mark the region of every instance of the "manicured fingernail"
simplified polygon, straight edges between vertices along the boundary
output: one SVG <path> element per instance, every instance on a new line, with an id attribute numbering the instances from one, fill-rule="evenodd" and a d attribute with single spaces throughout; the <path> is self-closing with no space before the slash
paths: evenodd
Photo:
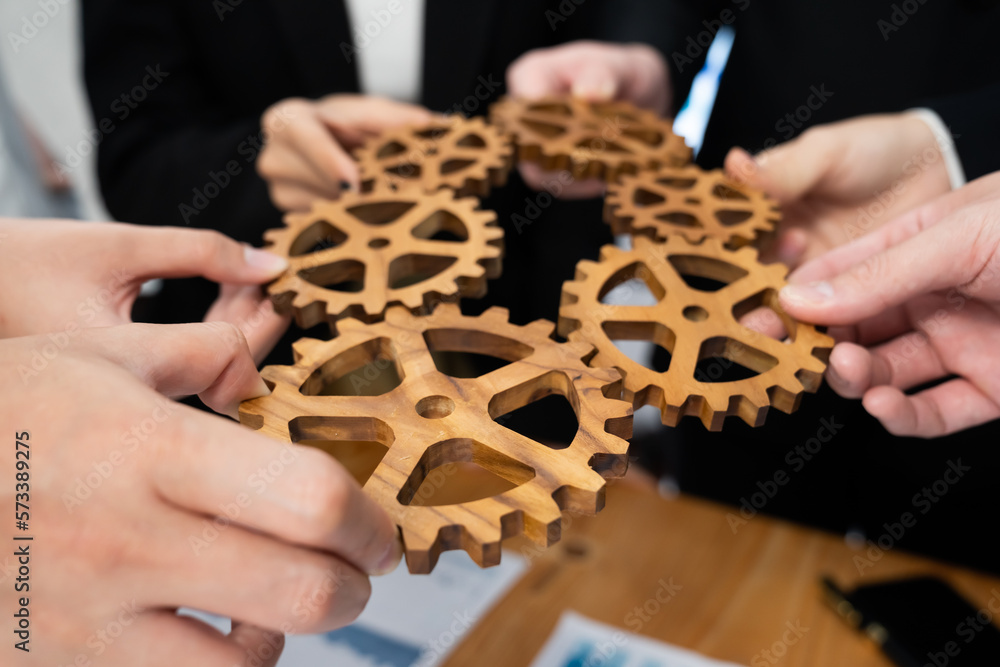
<path id="1" fill-rule="evenodd" d="M 814 305 L 821 305 L 830 301 L 834 295 L 834 291 L 833 286 L 828 282 L 822 281 L 799 285 L 789 285 L 783 288 L 780 294 L 781 298 L 795 304 Z"/>
<path id="2" fill-rule="evenodd" d="M 284 258 L 269 252 L 249 246 L 244 246 L 244 253 L 245 261 L 247 265 L 270 273 L 277 274 L 286 270 L 289 266 L 288 261 Z"/>
<path id="3" fill-rule="evenodd" d="M 397 568 L 403 557 L 403 545 L 398 533 L 396 537 L 374 571 L 372 572 L 372 576 L 383 576 L 392 572 Z"/>

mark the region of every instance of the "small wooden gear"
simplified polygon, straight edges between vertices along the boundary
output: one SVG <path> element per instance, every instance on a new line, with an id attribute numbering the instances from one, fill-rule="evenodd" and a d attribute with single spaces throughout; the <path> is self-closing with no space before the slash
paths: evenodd
<path id="1" fill-rule="evenodd" d="M 519 160 L 538 163 L 547 171 L 570 171 L 575 179 L 601 178 L 613 183 L 622 175 L 665 166 L 682 166 L 690 162 L 692 153 L 682 138 L 673 133 L 671 122 L 660 118 L 652 111 L 638 108 L 628 102 L 591 102 L 577 98 L 550 98 L 534 101 L 521 100 L 507 97 L 494 104 L 490 111 L 490 121 L 515 138 Z"/>
<path id="2" fill-rule="evenodd" d="M 490 125 L 481 117 L 466 119 L 460 116 L 450 116 L 425 126 L 406 126 L 387 130 L 369 141 L 355 152 L 360 164 L 362 189 L 369 190 L 381 184 L 388 185 L 391 189 L 417 187 L 430 194 L 447 187 L 462 196 L 485 197 L 493 186 L 501 186 L 505 183 L 513 162 L 513 148 L 508 137 Z"/>
<path id="3" fill-rule="evenodd" d="M 752 243 L 762 235 L 772 232 L 780 218 L 779 208 L 761 192 L 733 182 L 720 170 L 704 171 L 693 165 L 682 167 L 668 167 L 623 177 L 620 183 L 609 187 L 605 203 L 605 218 L 616 234 L 641 234 L 660 241 L 673 234 L 679 234 L 695 244 L 706 238 L 715 238 L 733 249 Z"/>
<path id="4" fill-rule="evenodd" d="M 328 342 L 304 338 L 294 345 L 296 365 L 266 367 L 262 373 L 274 393 L 242 404 L 240 422 L 282 441 L 376 441 L 389 448 L 363 487 L 400 525 L 410 572 L 429 573 L 443 550 L 464 549 L 481 566 L 499 564 L 501 540 L 523 533 L 544 547 L 560 539 L 560 510 L 595 513 L 604 505 L 605 478 L 623 476 L 627 466 L 627 440 L 631 435 L 631 405 L 607 396 L 620 396 L 621 380 L 616 370 L 589 367 L 585 362 L 594 349 L 584 342 L 557 343 L 551 337 L 555 324 L 542 320 L 523 327 L 510 324 L 505 310 L 494 307 L 479 317 L 462 316 L 456 304 L 441 304 L 430 316 L 416 317 L 400 307 L 387 310 L 384 321 L 367 325 L 349 318 L 340 322 L 340 336 Z M 473 462 L 517 486 L 499 495 L 454 505 L 424 506 L 410 503 L 426 477 L 439 466 L 454 462 Z M 566 449 L 552 449 L 497 423 L 498 418 L 552 394 L 563 395 L 574 408 L 580 428 Z M 361 367 L 374 362 L 393 366 L 401 379 L 396 387 L 379 396 L 331 396 L 326 388 Z M 494 356 L 510 363 L 477 378 L 456 378 L 438 371 L 432 352 L 464 352 Z"/>
<path id="5" fill-rule="evenodd" d="M 480 297 L 486 292 L 486 281 L 500 275 L 504 231 L 496 225 L 496 213 L 477 209 L 478 201 L 473 198 L 458 199 L 448 189 L 429 194 L 416 190 L 394 192 L 382 188 L 371 193 L 344 193 L 337 201 L 317 201 L 309 214 L 288 214 L 285 227 L 265 232 L 270 251 L 288 258 L 291 267 L 267 289 L 281 312 L 293 311 L 300 326 L 306 329 L 326 320 L 334 331 L 336 321 L 347 316 L 366 321 L 378 320 L 388 305 L 401 304 L 415 312 L 431 308 L 437 301 L 461 296 Z"/>
<path id="6" fill-rule="evenodd" d="M 564 284 L 558 331 L 572 342 L 591 342 L 598 350 L 592 364 L 620 369 L 625 379 L 626 395 L 636 407 L 655 404 L 661 410 L 662 422 L 673 427 L 686 415 L 697 415 L 710 430 L 720 430 L 726 416 L 736 415 L 752 426 L 762 425 L 769 405 L 789 413 L 797 409 L 804 391 L 817 391 L 834 341 L 811 326 L 795 321 L 780 308 L 776 294 L 785 283 L 787 268 L 780 264 L 760 265 L 754 248 L 727 250 L 714 238 L 695 245 L 676 235 L 660 245 L 644 237 L 633 237 L 634 249 L 629 252 L 610 245 L 602 249 L 599 262 L 580 261 L 574 280 Z M 618 339 L 652 341 L 670 353 L 669 369 L 659 373 L 629 358 L 613 343 Z M 643 282 L 657 301 L 654 306 L 603 304 L 610 290 L 635 278 Z M 788 337 L 784 342 L 744 326 L 740 319 L 751 314 L 775 326 L 779 320 Z M 738 363 L 755 376 L 722 382 Z M 685 277 L 708 288 L 724 285 L 715 292 L 690 287 Z M 698 368 L 698 363 L 710 360 L 708 368 Z"/>

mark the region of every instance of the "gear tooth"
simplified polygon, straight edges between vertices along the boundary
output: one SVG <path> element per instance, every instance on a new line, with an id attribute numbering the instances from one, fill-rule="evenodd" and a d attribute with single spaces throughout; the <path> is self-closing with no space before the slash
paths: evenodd
<path id="1" fill-rule="evenodd" d="M 548 320 L 540 319 L 542 320 L 536 320 L 524 326 L 524 330 L 527 337 L 538 339 L 546 339 L 551 338 L 556 328 L 556 324 Z"/>
<path id="2" fill-rule="evenodd" d="M 405 290 L 397 294 L 395 300 L 411 311 L 418 311 L 424 307 L 424 302 L 423 293 L 411 290 Z M 388 320 L 388 316 L 384 319 Z"/>
<path id="3" fill-rule="evenodd" d="M 413 317 L 409 310 L 405 307 L 401 306 L 391 306 L 385 310 L 383 317 L 384 320 L 389 323 L 398 326 L 405 326 L 412 321 Z"/>
<path id="4" fill-rule="evenodd" d="M 337 321 L 337 327 L 342 336 L 346 332 L 359 330 L 365 327 L 365 323 L 360 320 L 353 317 L 344 318 Z"/>
<path id="5" fill-rule="evenodd" d="M 509 321 L 509 310 L 506 308 L 498 306 L 492 306 L 479 316 L 482 320 L 487 321 L 501 322 L 506 325 Z"/>
<path id="6" fill-rule="evenodd" d="M 320 352 L 322 347 L 325 343 L 321 340 L 310 338 L 301 338 L 292 343 L 292 348 L 297 360 Z"/>
<path id="7" fill-rule="evenodd" d="M 431 317 L 432 321 L 436 322 L 440 320 L 450 320 L 454 318 L 462 317 L 460 310 L 460 306 L 456 303 L 452 302 L 440 302 L 435 308 Z"/>

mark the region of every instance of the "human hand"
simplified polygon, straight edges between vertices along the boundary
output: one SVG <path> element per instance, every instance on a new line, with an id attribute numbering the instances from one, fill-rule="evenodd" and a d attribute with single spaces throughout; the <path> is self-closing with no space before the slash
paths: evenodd
<path id="1" fill-rule="evenodd" d="M 892 433 L 903 436 L 937 437 L 1000 418 L 1000 198 L 995 194 L 1000 186 L 1000 174 L 993 174 L 915 210 L 872 233 L 804 265 L 789 278 L 793 284 L 780 292 L 780 305 L 793 317 L 818 324 L 835 325 L 831 332 L 839 341 L 832 353 L 826 380 L 843 397 L 862 398 L 864 407 Z M 938 379 L 945 382 L 911 395 L 907 391 Z"/>
<path id="2" fill-rule="evenodd" d="M 212 408 L 234 415 L 241 400 L 268 394 L 238 329 L 228 324 L 137 325 L 85 330 L 32 373 L 32 358 L 53 343 L 48 336 L 0 340 L 0 421 L 8 430 L 9 455 L 0 458 L 0 511 L 13 518 L 16 500 L 29 507 L 27 541 L 15 544 L 29 548 L 27 587 L 14 591 L 19 559 L 8 553 L 0 558 L 0 608 L 13 615 L 27 598 L 31 653 L 14 650 L 15 636 L 0 649 L 4 665 L 119 665 L 220 667 L 274 665 L 281 650 L 283 633 L 324 632 L 347 624 L 357 616 L 371 594 L 368 576 L 394 568 L 402 555 L 395 526 L 339 464 L 321 451 L 273 441 L 242 427 L 163 397 L 198 393 Z M 175 614 L 183 606 L 234 618 L 233 632 L 227 636 L 196 620 Z M 15 448 L 15 430 L 25 444 Z"/>
<path id="3" fill-rule="evenodd" d="M 530 51 L 511 64 L 507 73 L 508 93 L 512 96 L 531 100 L 556 95 L 570 95 L 593 101 L 625 100 L 663 115 L 669 111 L 671 98 L 668 69 L 661 55 L 654 48 L 639 44 L 624 45 L 586 41 L 578 41 L 558 46 Z M 588 198 L 602 196 L 607 185 L 599 179 L 587 179 L 559 189 L 562 198 Z M 558 179 L 557 175 L 545 172 L 537 164 L 525 163 L 518 166 L 522 177 L 532 187 L 539 190 Z"/>
<path id="4" fill-rule="evenodd" d="M 915 114 L 904 113 L 862 117 L 809 129 L 797 138 L 753 157 L 741 148 L 732 148 L 725 161 L 727 176 L 768 193 L 781 204 L 783 216 L 775 246 L 765 255 L 765 259 L 776 259 L 793 268 L 853 239 L 870 232 L 900 215 L 951 190 L 948 173 L 935 137 L 929 126 Z"/>
<path id="5" fill-rule="evenodd" d="M 267 110 L 262 119 L 262 126 L 268 139 L 257 161 L 257 172 L 267 181 L 272 202 L 283 211 L 307 211 L 316 199 L 336 199 L 345 185 L 356 190 L 360 183 L 359 169 L 350 152 L 389 127 L 429 123 L 435 116 L 426 108 L 374 96 L 335 94 L 316 100 L 290 98 L 277 103 Z"/>
<path id="6" fill-rule="evenodd" d="M 122 224 L 48 220 L 0 220 L 0 245 L 5 259 L 0 269 L 0 338 L 59 332 L 74 336 L 83 328 L 112 326 L 131 322 L 131 310 L 145 280 L 201 276 L 222 284 L 220 296 L 206 316 L 206 321 L 227 321 L 241 326 L 259 362 L 268 354 L 289 324 L 289 318 L 278 315 L 258 286 L 278 276 L 287 266 L 285 259 L 241 244 L 221 234 L 209 231 L 138 226 Z"/>

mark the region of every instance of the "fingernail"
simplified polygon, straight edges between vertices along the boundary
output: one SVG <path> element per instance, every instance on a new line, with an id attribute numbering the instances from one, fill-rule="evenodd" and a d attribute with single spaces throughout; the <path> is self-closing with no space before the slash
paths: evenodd
<path id="1" fill-rule="evenodd" d="M 781 298 L 793 303 L 809 305 L 821 305 L 830 301 L 834 296 L 834 291 L 833 286 L 828 282 L 823 281 L 810 283 L 803 285 L 788 285 L 781 290 L 780 294 Z"/>
<path id="2" fill-rule="evenodd" d="M 604 80 L 599 83 L 591 82 L 579 82 L 573 85 L 573 96 L 582 97 L 588 99 L 607 100 L 613 98 L 616 92 L 614 82 L 610 80 Z"/>
<path id="3" fill-rule="evenodd" d="M 392 572 L 397 568 L 403 557 L 403 545 L 400 537 L 398 533 L 386 553 L 380 561 L 379 564 L 371 574 L 374 576 L 383 576 Z"/>
<path id="4" fill-rule="evenodd" d="M 269 252 L 249 246 L 244 246 L 244 256 L 246 264 L 251 267 L 263 270 L 269 273 L 277 274 L 286 270 L 289 266 L 288 261 L 284 258 Z"/>
<path id="5" fill-rule="evenodd" d="M 270 395 L 271 391 L 262 378 L 258 378 L 258 383 L 254 390 L 243 398 L 230 405 L 226 406 L 221 412 L 239 422 L 239 410 L 240 406 L 243 402 Z"/>

